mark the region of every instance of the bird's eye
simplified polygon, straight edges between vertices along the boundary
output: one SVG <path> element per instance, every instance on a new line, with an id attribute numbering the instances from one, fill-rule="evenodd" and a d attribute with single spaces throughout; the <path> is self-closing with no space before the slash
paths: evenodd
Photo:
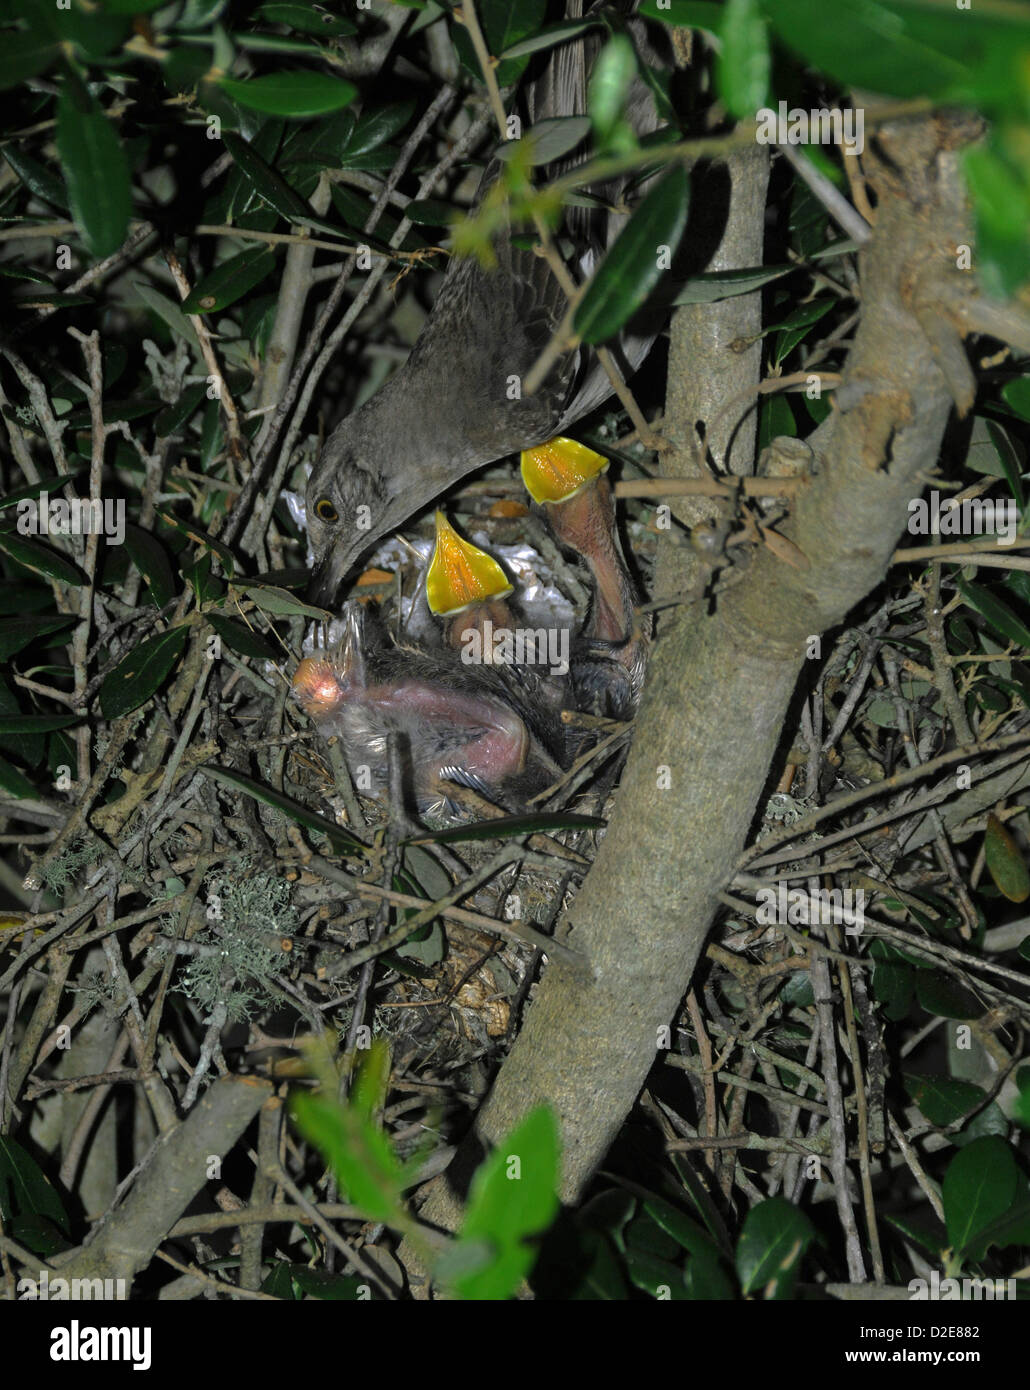
<path id="1" fill-rule="evenodd" d="M 338 521 L 338 514 L 333 504 L 328 497 L 323 497 L 318 499 L 315 505 L 315 512 L 320 520 L 331 523 Z"/>

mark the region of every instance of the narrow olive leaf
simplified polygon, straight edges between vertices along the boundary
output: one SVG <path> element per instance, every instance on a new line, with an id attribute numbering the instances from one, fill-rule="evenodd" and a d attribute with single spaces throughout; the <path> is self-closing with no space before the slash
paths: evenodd
<path id="1" fill-rule="evenodd" d="M 327 610 L 311 606 L 296 598 L 285 590 L 273 586 L 244 585 L 238 586 L 255 604 L 261 610 L 277 616 L 302 616 L 318 621 L 328 621 L 334 616 Z"/>
<path id="2" fill-rule="evenodd" d="M 0 788 L 17 799 L 35 798 L 37 794 L 36 789 L 32 782 L 16 768 L 0 756 Z"/>
<path id="3" fill-rule="evenodd" d="M 496 152 L 497 157 L 504 162 L 511 160 L 517 152 L 531 166 L 546 165 L 572 151 L 584 140 L 591 130 L 591 120 L 586 115 L 542 119 L 526 131 L 523 141 L 509 141 L 499 146 Z"/>
<path id="4" fill-rule="evenodd" d="M 410 201 L 405 208 L 405 217 L 415 225 L 446 226 L 460 215 L 458 209 L 440 200 L 432 199 L 423 199 Z"/>
<path id="5" fill-rule="evenodd" d="M 56 731 L 81 722 L 81 715 L 56 716 L 12 715 L 4 714 L 0 716 L 0 735 L 26 736 Z"/>
<path id="6" fill-rule="evenodd" d="M 157 515 L 168 525 L 186 535 L 189 539 L 211 551 L 219 558 L 227 575 L 231 577 L 235 571 L 236 563 L 231 551 L 196 525 L 191 521 L 177 518 L 174 514 L 163 510 L 158 510 Z"/>
<path id="7" fill-rule="evenodd" d="M 517 816 L 506 816 L 493 820 L 441 830 L 426 831 L 401 842 L 403 844 L 444 843 L 501 838 L 531 833 L 549 832 L 570 828 L 602 828 L 608 823 L 600 818 L 572 813 L 541 813 Z"/>
<path id="8" fill-rule="evenodd" d="M 38 638 L 74 625 L 79 620 L 69 616 L 43 617 L 34 615 L 0 619 L 0 660 L 6 660 Z"/>
<path id="9" fill-rule="evenodd" d="M 57 127 L 57 146 L 67 186 L 70 206 L 94 258 L 101 259 L 115 252 L 125 239 L 132 208 L 131 187 L 127 160 L 115 130 L 102 109 L 78 81 L 69 76 L 62 86 L 58 102 Z"/>
<path id="10" fill-rule="evenodd" d="M 150 309 L 175 333 L 199 353 L 199 344 L 194 328 L 177 304 L 144 282 L 139 280 L 133 282 L 133 289 L 145 305 Z"/>
<path id="11" fill-rule="evenodd" d="M 412 99 L 361 112 L 361 116 L 354 122 L 343 146 L 338 152 L 339 166 L 347 168 L 351 159 L 368 153 L 386 143 L 407 124 L 414 112 L 415 103 Z"/>
<path id="12" fill-rule="evenodd" d="M 764 268 L 750 268 L 706 273 L 688 279 L 672 300 L 674 305 L 683 305 L 715 302 L 743 294 L 750 293 L 764 285 L 795 271 L 799 267 L 787 265 L 777 265 Z"/>
<path id="13" fill-rule="evenodd" d="M 177 401 L 170 405 L 156 417 L 154 424 L 155 432 L 159 438 L 165 438 L 178 432 L 192 417 L 200 407 L 206 398 L 207 386 L 202 382 L 186 387 Z"/>
<path id="14" fill-rule="evenodd" d="M 985 861 L 992 879 L 999 890 L 1005 897 L 1014 902 L 1024 902 L 1030 895 L 1030 871 L 1015 839 L 993 812 L 988 814 L 984 843 Z"/>
<path id="15" fill-rule="evenodd" d="M 497 56 L 502 60 L 513 59 L 528 56 L 535 52 L 558 45 L 597 25 L 599 21 L 593 18 L 581 18 L 565 22 L 552 24 L 536 34 L 513 44 Z"/>
<path id="16" fill-rule="evenodd" d="M 756 113 L 766 102 L 771 64 L 766 24 L 760 0 L 728 0 L 721 28 L 722 45 L 717 70 L 719 92 L 732 115 L 741 120 L 753 119 Z"/>
<path id="17" fill-rule="evenodd" d="M 636 53 L 632 42 L 626 34 L 620 32 L 610 39 L 599 54 L 591 74 L 588 90 L 588 110 L 598 144 L 606 144 L 622 115 L 628 91 L 637 71 Z"/>
<path id="18" fill-rule="evenodd" d="M 346 830 L 314 812 L 309 811 L 300 804 L 240 773 L 211 765 L 204 765 L 199 770 L 213 779 L 280 811 L 296 823 L 326 835 L 334 846 L 342 852 L 358 850 L 365 851 L 366 846 Z"/>
<path id="19" fill-rule="evenodd" d="M 100 707 L 106 719 L 114 719 L 131 712 L 144 704 L 157 691 L 180 656 L 187 642 L 189 630 L 186 625 L 180 625 L 143 641 L 118 663 L 103 681 L 100 690 Z"/>
<path id="20" fill-rule="evenodd" d="M 60 179 L 46 167 L 18 148 L 12 141 L 4 147 L 4 155 L 11 167 L 32 193 L 48 202 L 61 211 L 67 211 L 68 207 L 67 193 L 64 185 Z"/>
<path id="21" fill-rule="evenodd" d="M 0 90 L 15 87 L 48 68 L 60 52 L 60 46 L 52 36 L 46 36 L 31 29 L 27 31 L 5 31 L 0 49 Z"/>
<path id="22" fill-rule="evenodd" d="M 267 277 L 275 268 L 275 254 L 270 248 L 257 244 L 224 261 L 198 283 L 183 302 L 183 312 L 189 314 L 207 314 L 220 311 L 238 300 Z"/>
<path id="23" fill-rule="evenodd" d="M 36 499 L 43 493 L 51 494 L 59 490 L 67 484 L 74 481 L 81 476 L 85 469 L 81 469 L 77 472 L 40 480 L 36 482 L 27 484 L 0 499 L 0 512 L 27 499 Z"/>
<path id="24" fill-rule="evenodd" d="M 205 619 L 225 644 L 233 651 L 242 656 L 275 661 L 283 655 L 261 635 L 244 624 L 228 617 L 214 613 L 206 613 Z"/>
<path id="25" fill-rule="evenodd" d="M 68 585 L 81 586 L 87 582 L 86 575 L 74 564 L 58 552 L 34 539 L 30 540 L 15 534 L 0 532 L 0 549 L 23 567 Z"/>
<path id="26" fill-rule="evenodd" d="M 130 559 L 143 576 L 156 606 L 161 608 L 175 596 L 176 586 L 171 566 L 163 547 L 152 534 L 131 523 L 126 525 L 124 544 Z"/>
<path id="27" fill-rule="evenodd" d="M 941 1194 L 949 1240 L 957 1254 L 961 1254 L 976 1238 L 978 1234 L 1008 1211 L 1017 1193 L 1019 1171 L 1010 1144 L 996 1136 L 988 1136 L 974 1141 L 959 1152 L 949 1165 L 944 1177 Z"/>
<path id="28" fill-rule="evenodd" d="M 305 118 L 334 112 L 350 104 L 357 95 L 357 88 L 349 82 L 320 73 L 303 70 L 277 73 L 244 81 L 224 77 L 219 79 L 219 85 L 233 100 L 250 109 L 284 117 Z"/>
<path id="29" fill-rule="evenodd" d="M 30 1216 L 44 1217 L 66 1231 L 70 1229 L 69 1220 L 60 1196 L 34 1157 L 15 1141 L 5 1136 L 0 1136 L 0 1217 L 7 1223 Z"/>
<path id="30" fill-rule="evenodd" d="M 1000 423 L 992 420 L 983 421 L 982 417 L 978 417 L 974 425 L 986 423 L 986 430 L 995 451 L 1003 473 L 1018 508 L 1022 513 L 1024 506 L 1024 492 L 1022 482 L 1022 465 L 1011 436 Z"/>
<path id="31" fill-rule="evenodd" d="M 955 585 L 968 604 L 986 619 L 994 631 L 1004 639 L 1024 648 L 1030 648 L 1030 631 L 1015 612 L 988 591 L 969 581 L 958 578 Z"/>
<path id="32" fill-rule="evenodd" d="M 1015 413 L 1025 419 L 1030 421 L 1030 380 L 1026 377 L 1021 377 L 1008 382 L 1002 389 L 1002 397 Z"/>
<path id="33" fill-rule="evenodd" d="M 293 222 L 310 216 L 311 210 L 307 204 L 280 175 L 261 156 L 249 143 L 233 132 L 226 132 L 223 137 L 226 147 L 240 171 L 258 194 L 286 220 Z"/>
<path id="34" fill-rule="evenodd" d="M 328 37 L 351 36 L 357 32 L 356 26 L 349 19 L 334 16 L 322 8 L 308 4 L 290 3 L 277 3 L 273 2 L 262 4 L 258 12 L 260 18 L 270 23 L 281 23 L 300 32 Z"/>
<path id="35" fill-rule="evenodd" d="M 683 234 L 688 211 L 689 181 L 685 169 L 678 163 L 666 172 L 633 213 L 590 282 L 574 315 L 573 332 L 588 344 L 599 344 L 612 337 L 644 303 L 668 266 Z"/>

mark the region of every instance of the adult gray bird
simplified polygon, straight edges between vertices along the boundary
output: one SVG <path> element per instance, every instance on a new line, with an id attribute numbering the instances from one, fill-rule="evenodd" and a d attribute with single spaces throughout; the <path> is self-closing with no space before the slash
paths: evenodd
<path id="1" fill-rule="evenodd" d="M 613 388 L 594 356 L 586 347 L 561 354 L 542 386 L 530 397 L 518 388 L 551 340 L 569 305 L 545 259 L 514 243 L 508 229 L 494 239 L 495 266 L 487 269 L 472 257 L 452 259 L 431 312 L 406 362 L 370 399 L 333 430 L 311 475 L 306 492 L 308 532 L 315 558 L 314 597 L 330 604 L 361 555 L 387 531 L 395 529 L 473 470 L 559 434 L 607 398 Z M 592 31 L 553 50 L 543 72 L 526 90 L 524 136 L 542 119 L 584 114 L 589 70 L 602 41 Z M 625 189 L 625 182 L 598 189 L 610 206 L 567 211 L 561 235 L 573 248 L 565 260 L 574 280 L 583 281 L 626 221 L 627 214 L 611 210 Z M 653 324 L 630 326 L 612 347 L 625 376 L 640 364 L 656 334 Z M 657 128 L 659 123 L 649 88 L 638 78 L 630 90 L 626 115 L 638 136 Z M 495 158 L 484 173 L 479 198 L 498 176 L 501 166 Z M 582 16 L 582 0 L 568 0 L 567 18 Z M 647 47 L 642 22 L 633 20 L 634 39 Z"/>

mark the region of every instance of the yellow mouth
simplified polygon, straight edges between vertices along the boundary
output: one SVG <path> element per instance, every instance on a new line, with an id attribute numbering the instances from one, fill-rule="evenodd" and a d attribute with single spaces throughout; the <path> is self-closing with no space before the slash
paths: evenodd
<path id="1" fill-rule="evenodd" d="M 461 537 L 439 509 L 436 513 L 436 546 L 426 579 L 426 596 L 431 611 L 439 617 L 447 617 L 459 612 L 473 604 L 508 597 L 513 589 L 500 565 L 488 554 Z"/>
<path id="2" fill-rule="evenodd" d="M 609 461 L 598 453 L 571 439 L 564 437 L 557 437 L 521 453 L 521 471 L 523 482 L 534 501 L 540 503 L 565 501 L 608 469 Z"/>

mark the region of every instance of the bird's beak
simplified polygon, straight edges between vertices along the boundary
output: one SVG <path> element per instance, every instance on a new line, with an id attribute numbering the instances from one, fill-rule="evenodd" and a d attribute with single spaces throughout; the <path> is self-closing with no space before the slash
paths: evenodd
<path id="1" fill-rule="evenodd" d="M 574 440 L 564 437 L 556 437 L 547 442 L 521 453 L 521 473 L 524 484 L 534 501 L 540 504 L 565 502 L 591 483 L 608 469 L 609 461 L 599 454 Z"/>
<path id="2" fill-rule="evenodd" d="M 500 565 L 488 554 L 461 537 L 447 520 L 442 511 L 436 510 L 436 546 L 426 577 L 426 597 L 431 610 L 437 617 L 449 617 L 474 604 L 504 599 L 513 592 L 512 586 Z"/>
<path id="3" fill-rule="evenodd" d="M 612 642 L 624 642 L 632 630 L 634 618 L 632 590 L 617 538 L 612 492 L 605 475 L 610 461 L 572 439 L 559 437 L 521 454 L 521 476 L 533 500 L 545 506 L 552 529 L 562 545 L 587 560 L 595 580 L 596 598 L 588 635 Z"/>
<path id="4" fill-rule="evenodd" d="M 315 566 L 306 594 L 307 602 L 332 610 L 337 606 L 339 592 L 354 566 L 359 554 L 348 550 L 341 545 L 331 547 Z"/>

